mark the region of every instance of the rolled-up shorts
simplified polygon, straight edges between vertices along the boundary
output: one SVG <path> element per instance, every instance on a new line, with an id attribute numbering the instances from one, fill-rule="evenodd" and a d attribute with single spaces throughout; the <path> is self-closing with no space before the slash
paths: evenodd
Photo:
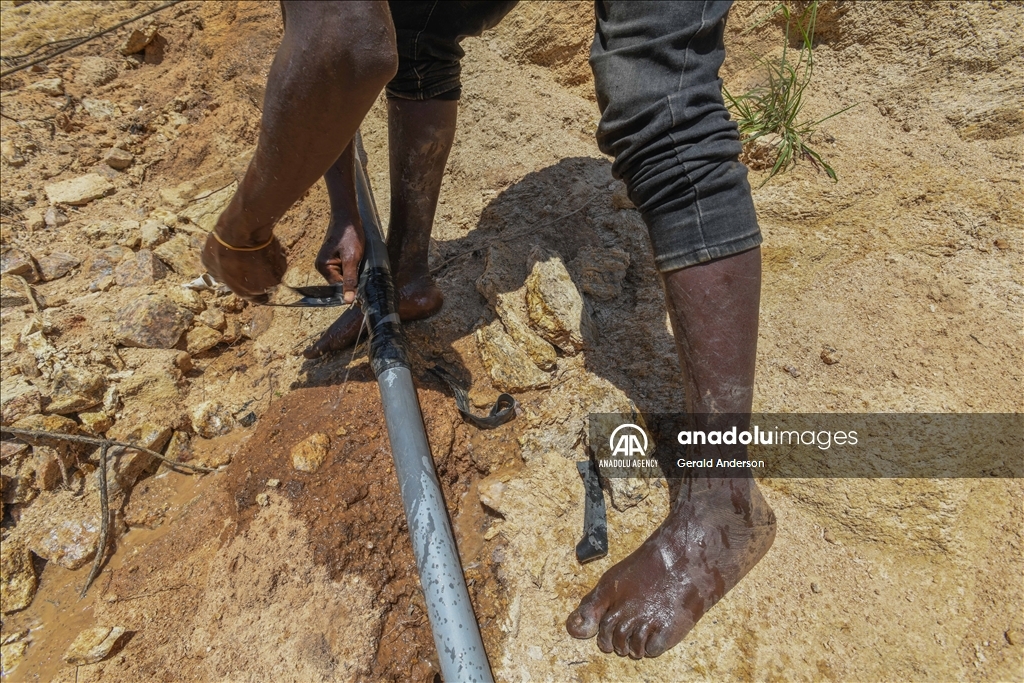
<path id="1" fill-rule="evenodd" d="M 747 251 L 762 243 L 745 166 L 737 160 L 742 149 L 737 128 L 724 105 L 718 73 L 725 56 L 724 33 L 730 0 L 684 1 L 597 0 L 595 35 L 590 58 L 601 119 L 597 133 L 598 148 L 613 157 L 612 174 L 625 181 L 629 195 L 647 224 L 658 270 L 666 272 Z M 464 54 L 459 41 L 493 27 L 512 9 L 516 2 L 486 2 L 392 1 L 390 5 L 398 43 L 399 65 L 397 74 L 387 87 L 387 96 L 406 99 L 458 99 L 461 93 L 460 62 Z"/>

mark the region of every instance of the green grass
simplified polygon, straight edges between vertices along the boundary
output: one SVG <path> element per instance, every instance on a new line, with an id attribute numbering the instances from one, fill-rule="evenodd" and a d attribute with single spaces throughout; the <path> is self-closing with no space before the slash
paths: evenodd
<path id="1" fill-rule="evenodd" d="M 781 56 L 776 58 L 760 58 L 756 61 L 765 71 L 764 81 L 744 94 L 735 96 L 722 87 L 727 106 L 738 125 L 742 143 L 746 146 L 756 140 L 769 136 L 771 171 L 760 185 L 804 159 L 823 171 L 835 182 L 837 178 L 836 172 L 808 143 L 820 124 L 852 108 L 855 104 L 816 120 L 801 120 L 800 114 L 813 72 L 814 61 L 813 40 L 819 2 L 815 0 L 798 14 L 791 12 L 789 5 L 784 2 L 774 7 L 768 16 L 750 29 L 754 29 L 778 15 L 785 21 L 785 44 Z M 790 46 L 793 31 L 798 32 L 800 45 L 799 50 Z"/>

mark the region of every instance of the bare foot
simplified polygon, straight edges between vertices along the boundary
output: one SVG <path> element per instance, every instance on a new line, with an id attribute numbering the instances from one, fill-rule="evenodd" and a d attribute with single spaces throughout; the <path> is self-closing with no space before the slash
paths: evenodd
<path id="1" fill-rule="evenodd" d="M 399 316 L 405 322 L 431 317 L 439 311 L 443 304 L 443 294 L 430 276 L 424 276 L 401 285 L 397 281 Z M 309 359 L 315 359 L 329 353 L 344 349 L 354 344 L 364 317 L 361 310 L 356 304 L 330 326 L 313 345 L 304 350 L 303 355 Z"/>
<path id="2" fill-rule="evenodd" d="M 680 642 L 704 614 L 747 574 L 765 554 L 774 540 L 776 527 L 775 516 L 752 479 L 700 478 L 684 483 L 677 501 L 665 522 L 632 554 L 608 570 L 567 620 L 566 627 L 572 637 L 584 639 L 597 635 L 597 643 L 602 651 L 632 658 L 656 657 Z"/>

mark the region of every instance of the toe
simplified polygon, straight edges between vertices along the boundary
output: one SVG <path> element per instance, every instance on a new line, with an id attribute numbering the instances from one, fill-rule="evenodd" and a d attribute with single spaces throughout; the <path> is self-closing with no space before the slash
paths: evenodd
<path id="1" fill-rule="evenodd" d="M 597 645 L 604 653 L 610 653 L 615 650 L 614 643 L 614 632 L 619 621 L 615 613 L 608 611 L 600 621 L 597 638 Z"/>
<path id="2" fill-rule="evenodd" d="M 619 620 L 615 627 L 612 630 L 612 642 L 613 648 L 617 655 L 625 657 L 629 655 L 629 639 L 633 631 L 633 620 L 625 618 Z"/>
<path id="3" fill-rule="evenodd" d="M 667 650 L 667 633 L 660 629 L 654 628 L 650 632 L 644 644 L 645 656 L 649 658 L 657 657 Z"/>
<path id="4" fill-rule="evenodd" d="M 582 639 L 588 639 L 593 637 L 598 633 L 600 622 L 606 611 L 606 606 L 596 588 L 584 597 L 579 606 L 567 617 L 566 628 L 569 634 L 575 638 Z"/>
<path id="5" fill-rule="evenodd" d="M 628 654 L 632 659 L 642 659 L 645 655 L 644 645 L 649 632 L 649 624 L 643 623 L 634 627 L 631 634 L 627 640 Z"/>

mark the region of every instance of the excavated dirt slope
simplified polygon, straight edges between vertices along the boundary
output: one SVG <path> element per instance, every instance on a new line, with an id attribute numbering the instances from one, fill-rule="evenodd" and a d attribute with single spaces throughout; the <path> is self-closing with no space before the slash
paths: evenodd
<path id="1" fill-rule="evenodd" d="M 5 564 L 5 590 L 39 577 L 31 605 L 3 615 L 4 675 L 12 681 L 267 680 L 432 680 L 438 671 L 371 373 L 361 352 L 308 363 L 297 354 L 338 312 L 256 308 L 214 291 L 184 294 L 180 285 L 201 274 L 193 252 L 233 190 L 256 140 L 267 70 L 282 31 L 276 3 L 189 1 L 2 81 L 2 237 L 6 269 L 22 259 L 38 312 L 20 282 L 4 275 L 2 367 L 5 425 L 63 402 L 70 377 L 99 376 L 70 392 L 97 393 L 91 406 L 63 411 L 79 428 L 145 441 L 175 457 L 225 467 L 201 478 L 144 466 L 117 505 L 117 548 L 84 601 L 76 598 L 92 560 L 76 569 L 40 539 L 66 523 L 82 530 L 68 548 L 94 550 L 98 512 L 91 496 L 96 453 L 81 452 L 66 484 L 43 467 L 48 451 L 4 452 L 4 546 L 32 550 L 28 565 Z M 447 298 L 439 317 L 409 326 L 427 426 L 491 662 L 500 680 L 1018 680 L 1024 658 L 1024 491 L 1017 480 L 763 480 L 763 488 L 779 518 L 778 538 L 765 559 L 672 651 L 653 661 L 629 662 L 567 637 L 563 619 L 601 574 L 647 536 L 668 510 L 667 490 L 656 482 L 612 492 L 609 557 L 581 568 L 574 558 L 584 500 L 574 462 L 585 457 L 584 418 L 598 410 L 674 411 L 682 406 L 678 365 L 644 228 L 592 139 L 598 116 L 586 60 L 594 20 L 590 3 L 525 3 L 483 38 L 467 40 L 460 124 L 439 205 L 430 260 Z M 1024 115 L 1018 99 L 1024 63 L 1024 9 L 1013 3 L 859 3 L 823 2 L 806 117 L 819 118 L 853 103 L 854 109 L 822 124 L 813 142 L 840 175 L 835 184 L 807 162 L 759 187 L 764 171 L 752 171 L 765 263 L 755 411 L 1020 412 L 1022 405 Z M 531 362 L 536 336 L 523 325 L 532 254 L 555 268 L 582 298 L 594 330 L 586 350 Z M 116 23 L 159 3 L 2 3 L 4 56 Z M 738 4 L 730 20 L 724 82 L 735 93 L 759 83 L 758 57 L 779 54 L 784 38 L 779 21 L 762 22 L 773 2 Z M 289 284 L 318 283 L 312 263 L 328 218 L 327 194 L 319 183 L 282 219 L 277 231 L 289 250 Z M 524 414 L 497 430 L 483 433 L 461 422 L 446 389 L 424 371 L 438 361 L 462 376 L 479 411 L 512 384 Z M 121 330 L 127 306 L 167 296 L 183 332 L 159 349 L 126 348 Z M 131 634 L 121 649 L 97 664 L 68 666 L 61 656 L 82 628 L 122 625 Z M 379 204 L 387 215 L 386 121 L 381 100 L 362 127 Z M 47 186 L 93 173 L 102 196 L 49 213 Z M 326 460 L 316 474 L 293 469 L 290 449 L 317 431 L 327 436 Z M 159 31 L 150 52 L 126 58 L 117 50 L 135 27 Z"/>

